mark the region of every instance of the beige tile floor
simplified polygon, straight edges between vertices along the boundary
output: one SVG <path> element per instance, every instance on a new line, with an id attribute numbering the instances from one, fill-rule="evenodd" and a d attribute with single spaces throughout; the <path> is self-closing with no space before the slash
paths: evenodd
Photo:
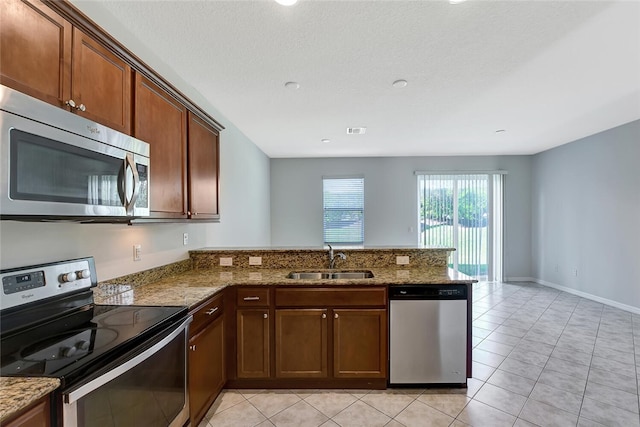
<path id="1" fill-rule="evenodd" d="M 532 283 L 479 283 L 474 285 L 473 322 L 473 378 L 469 379 L 467 389 L 393 389 L 379 391 L 355 390 L 225 390 L 216 401 L 199 427 L 245 426 L 346 427 L 478 426 L 482 427 L 569 426 L 589 427 L 602 426 L 640 426 L 638 387 L 640 380 L 640 316 L 589 300 Z"/>

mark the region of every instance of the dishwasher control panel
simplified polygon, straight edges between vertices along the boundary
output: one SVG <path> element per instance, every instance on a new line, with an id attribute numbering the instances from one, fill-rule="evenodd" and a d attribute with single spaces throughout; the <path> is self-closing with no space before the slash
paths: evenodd
<path id="1" fill-rule="evenodd" d="M 389 297 L 391 300 L 398 299 L 467 299 L 467 285 L 462 284 L 444 285 L 436 285 L 424 284 L 422 285 L 391 285 L 389 291 Z"/>

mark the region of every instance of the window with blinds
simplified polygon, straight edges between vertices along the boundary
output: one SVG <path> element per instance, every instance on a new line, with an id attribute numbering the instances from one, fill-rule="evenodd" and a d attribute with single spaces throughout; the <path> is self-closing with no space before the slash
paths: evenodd
<path id="1" fill-rule="evenodd" d="M 323 178 L 323 231 L 325 244 L 348 246 L 362 246 L 364 242 L 364 178 Z"/>

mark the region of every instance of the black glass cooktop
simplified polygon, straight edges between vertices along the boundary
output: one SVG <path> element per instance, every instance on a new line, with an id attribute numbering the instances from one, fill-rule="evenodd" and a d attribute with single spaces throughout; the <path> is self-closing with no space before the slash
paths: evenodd
<path id="1" fill-rule="evenodd" d="M 133 348 L 188 315 L 186 307 L 124 306 L 95 305 L 91 304 L 66 315 L 36 326 L 2 337 L 0 375 L 5 376 L 39 376 L 63 378 L 77 371 L 86 371 L 88 364 L 94 367 L 108 364 L 123 353 Z"/>

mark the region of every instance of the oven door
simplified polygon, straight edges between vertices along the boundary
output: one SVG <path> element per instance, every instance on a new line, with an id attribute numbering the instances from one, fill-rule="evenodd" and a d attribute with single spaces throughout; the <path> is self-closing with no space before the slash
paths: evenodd
<path id="1" fill-rule="evenodd" d="M 127 354 L 108 366 L 112 367 L 101 375 L 62 393 L 62 406 L 63 416 L 62 423 L 65 427 L 98 426 L 145 426 L 152 427 L 183 426 L 189 420 L 189 410 L 187 386 L 187 352 L 188 326 L 192 319 L 191 315 L 177 327 L 171 328 L 153 339 L 142 351 L 138 350 Z"/>

